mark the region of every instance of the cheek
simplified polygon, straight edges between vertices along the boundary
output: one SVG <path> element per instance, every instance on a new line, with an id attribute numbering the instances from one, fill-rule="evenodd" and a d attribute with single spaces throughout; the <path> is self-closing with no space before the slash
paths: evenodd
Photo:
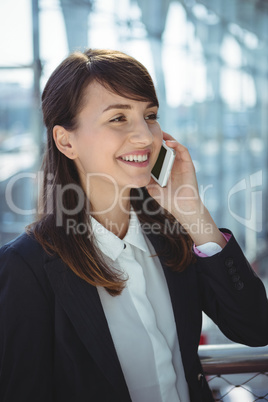
<path id="1" fill-rule="evenodd" d="M 162 143 L 163 137 L 163 133 L 159 124 L 157 124 L 157 127 L 155 129 L 153 135 L 154 133 L 155 145 L 157 149 L 158 147 L 158 151 L 159 153 Z"/>
<path id="2" fill-rule="evenodd" d="M 162 131 L 159 125 L 158 123 L 154 130 L 153 129 L 154 141 L 153 152 L 151 162 L 151 168 L 153 167 L 156 161 L 160 151 L 162 145 L 163 135 Z"/>

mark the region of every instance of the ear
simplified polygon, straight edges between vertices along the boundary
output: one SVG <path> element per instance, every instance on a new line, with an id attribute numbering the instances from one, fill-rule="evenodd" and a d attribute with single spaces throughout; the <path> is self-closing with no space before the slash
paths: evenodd
<path id="1" fill-rule="evenodd" d="M 56 145 L 59 151 L 63 153 L 64 155 L 70 159 L 75 159 L 77 155 L 76 155 L 74 147 L 72 143 L 72 139 L 73 133 L 67 130 L 64 127 L 57 125 L 53 127 L 53 137 Z"/>

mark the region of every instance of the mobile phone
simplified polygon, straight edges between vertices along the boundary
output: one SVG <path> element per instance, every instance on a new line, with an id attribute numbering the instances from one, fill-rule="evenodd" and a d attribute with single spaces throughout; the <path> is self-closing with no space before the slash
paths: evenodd
<path id="1" fill-rule="evenodd" d="M 165 187 L 169 178 L 172 168 L 175 159 L 176 153 L 173 149 L 168 147 L 165 142 L 164 139 L 159 153 L 158 158 L 151 172 L 151 175 L 156 182 L 162 187 Z"/>

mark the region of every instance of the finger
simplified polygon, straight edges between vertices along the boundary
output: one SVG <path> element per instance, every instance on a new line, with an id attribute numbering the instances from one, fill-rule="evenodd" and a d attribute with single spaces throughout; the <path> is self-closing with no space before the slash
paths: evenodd
<path id="1" fill-rule="evenodd" d="M 174 140 L 167 140 L 166 143 L 167 146 L 174 149 L 176 151 L 177 157 L 178 157 L 183 160 L 188 161 L 192 160 L 191 159 L 191 158 L 188 148 L 183 145 L 180 143 Z"/>
<path id="2" fill-rule="evenodd" d="M 175 141 L 175 139 L 169 134 L 163 131 L 162 130 L 163 135 L 163 139 L 166 141 L 170 140 L 171 141 Z"/>
<path id="3" fill-rule="evenodd" d="M 192 159 L 188 150 L 188 149 L 176 140 L 169 134 L 163 131 L 163 137 L 166 142 L 166 145 L 175 150 L 177 154 L 177 158 L 187 161 L 192 162 Z"/>

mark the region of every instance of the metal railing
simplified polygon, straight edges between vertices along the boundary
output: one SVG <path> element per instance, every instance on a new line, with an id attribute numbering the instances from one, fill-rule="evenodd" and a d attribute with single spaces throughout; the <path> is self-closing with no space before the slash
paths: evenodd
<path id="1" fill-rule="evenodd" d="M 224 402 L 231 401 L 243 402 L 268 401 L 268 346 L 262 347 L 250 347 L 234 344 L 226 344 L 222 345 L 208 345 L 199 347 L 199 354 L 203 368 L 211 389 L 212 389 L 215 400 Z"/>

